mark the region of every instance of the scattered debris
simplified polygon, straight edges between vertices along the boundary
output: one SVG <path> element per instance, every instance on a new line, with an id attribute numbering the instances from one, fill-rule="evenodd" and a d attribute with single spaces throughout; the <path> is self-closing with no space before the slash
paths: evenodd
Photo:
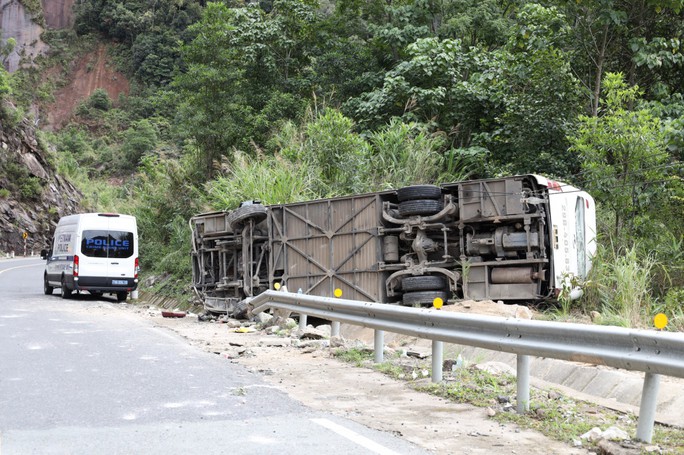
<path id="1" fill-rule="evenodd" d="M 516 375 L 516 371 L 514 367 L 502 362 L 491 361 L 477 364 L 474 367 L 479 370 L 495 375 L 508 374 L 514 376 Z"/>
<path id="2" fill-rule="evenodd" d="M 161 313 L 162 317 L 167 318 L 182 318 L 186 317 L 187 313 L 185 311 L 169 310 L 162 310 Z"/>
<path id="3" fill-rule="evenodd" d="M 261 346 L 270 347 L 286 347 L 292 345 L 291 341 L 285 338 L 276 337 L 270 338 L 264 338 L 260 339 L 258 344 Z"/>
<path id="4" fill-rule="evenodd" d="M 641 454 L 641 449 L 637 446 L 629 447 L 625 447 L 621 444 L 610 441 L 606 439 L 601 439 L 597 444 L 599 451 L 602 455 L 637 455 Z"/>
<path id="5" fill-rule="evenodd" d="M 407 350 L 406 352 L 406 356 L 421 359 L 429 358 L 430 354 L 423 352 L 422 352 Z"/>
<path id="6" fill-rule="evenodd" d="M 303 339 L 311 339 L 315 340 L 327 338 L 326 334 L 322 331 L 312 326 L 308 326 L 303 330 L 298 332 L 298 338 Z"/>
<path id="7" fill-rule="evenodd" d="M 260 326 L 265 328 L 268 327 L 273 326 L 274 318 L 273 316 L 265 312 L 261 312 L 257 314 L 255 318 L 257 322 Z"/>
<path id="8" fill-rule="evenodd" d="M 336 348 L 345 347 L 346 345 L 346 341 L 343 337 L 339 336 L 334 336 L 330 338 L 330 345 L 332 348 Z"/>
<path id="9" fill-rule="evenodd" d="M 629 440 L 630 436 L 623 430 L 614 426 L 612 426 L 604 431 L 597 427 L 592 428 L 591 430 L 580 436 L 580 439 L 584 439 L 593 442 L 600 440 L 605 440 L 622 441 Z"/>

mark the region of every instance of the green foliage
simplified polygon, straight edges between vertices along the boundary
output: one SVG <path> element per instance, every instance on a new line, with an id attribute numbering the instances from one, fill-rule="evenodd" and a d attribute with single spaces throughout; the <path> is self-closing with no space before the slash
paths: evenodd
<path id="1" fill-rule="evenodd" d="M 8 199 L 11 194 L 11 191 L 5 188 L 0 188 L 0 199 Z"/>
<path id="2" fill-rule="evenodd" d="M 338 349 L 333 352 L 333 355 L 337 358 L 346 362 L 351 363 L 358 367 L 358 366 L 362 366 L 365 362 L 370 361 L 373 357 L 373 351 L 368 349 L 363 349 L 354 348 L 350 349 Z"/>
<path id="3" fill-rule="evenodd" d="M 21 0 L 21 2 L 25 7 L 32 15 L 36 15 L 40 13 L 42 13 L 42 5 L 40 1 L 41 0 Z"/>
<path id="4" fill-rule="evenodd" d="M 140 170 L 131 186 L 128 212 L 137 217 L 140 234 L 140 249 L 141 267 L 148 273 L 171 274 L 178 280 L 176 288 L 167 289 L 168 292 L 179 292 L 187 286 L 187 278 L 191 275 L 190 246 L 190 231 L 186 221 L 199 210 L 197 203 L 200 199 L 198 192 L 191 184 L 194 179 L 186 158 L 176 161 L 148 155 L 143 157 Z"/>
<path id="5" fill-rule="evenodd" d="M 255 6 L 240 8 L 230 8 L 223 4 L 209 3 L 203 13 L 202 20 L 189 29 L 197 35 L 194 40 L 182 48 L 182 55 L 187 65 L 188 71 L 175 80 L 181 98 L 180 115 L 187 135 L 197 142 L 201 166 L 210 175 L 213 171 L 214 162 L 234 148 L 245 150 L 250 148 L 252 142 L 264 145 L 273 122 L 298 115 L 303 106 L 287 94 L 309 92 L 306 72 L 310 62 L 307 49 L 312 40 L 311 31 L 316 18 L 313 2 L 303 0 L 291 1 L 276 0 L 268 13 Z"/>
<path id="6" fill-rule="evenodd" d="M 4 118 L 8 118 L 11 116 L 9 111 L 4 102 L 7 98 L 12 92 L 10 81 L 10 76 L 1 64 L 0 67 L 0 115 Z"/>
<path id="7" fill-rule="evenodd" d="M 567 54 L 562 49 L 567 37 L 569 28 L 563 15 L 554 7 L 545 7 L 535 4 L 525 4 L 516 18 L 517 31 L 502 50 L 491 54 L 493 58 L 477 81 L 483 85 L 477 89 L 484 92 L 493 105 L 497 106 L 500 113 L 490 120 L 491 128 L 481 133 L 478 140 L 492 152 L 492 159 L 503 169 L 507 169 L 509 173 L 542 172 L 547 175 L 560 176 L 572 174 L 579 167 L 576 157 L 567 152 L 569 143 L 566 138 L 582 110 L 580 101 L 581 91 L 579 82 L 573 74 Z"/>
<path id="8" fill-rule="evenodd" d="M 415 123 L 405 124 L 395 117 L 386 128 L 374 133 L 369 137 L 370 149 L 367 153 L 367 162 L 364 166 L 368 174 L 362 177 L 367 190 L 398 188 L 420 183 L 433 183 L 440 174 L 442 157 L 440 151 L 445 141 L 444 137 L 437 135 L 431 136 L 423 126 Z"/>
<path id="9" fill-rule="evenodd" d="M 112 108 L 112 102 L 107 92 L 103 88 L 98 88 L 93 91 L 87 102 L 88 107 L 99 110 L 103 111 L 107 111 Z"/>
<path id="10" fill-rule="evenodd" d="M 30 176 L 32 177 L 25 178 L 21 184 L 20 191 L 21 196 L 26 199 L 37 199 L 40 195 L 42 191 L 42 186 L 40 178 Z"/>
<path id="11" fill-rule="evenodd" d="M 306 166 L 296 164 L 278 155 L 270 157 L 260 157 L 254 158 L 242 153 L 236 153 L 232 162 L 224 173 L 207 184 L 207 193 L 211 206 L 217 210 L 223 210 L 235 208 L 242 202 L 248 200 L 258 200 L 265 204 L 273 204 L 295 202 L 312 199 L 319 196 L 312 191 L 316 175 Z"/>
<path id="12" fill-rule="evenodd" d="M 146 153 L 151 153 L 154 149 L 158 140 L 158 136 L 155 127 L 149 120 L 145 119 L 136 122 L 128 129 L 123 134 L 123 142 L 121 147 L 122 155 L 121 165 L 125 169 L 134 169 Z"/>
<path id="13" fill-rule="evenodd" d="M 662 192 L 662 187 L 667 185 L 669 155 L 666 149 L 666 139 L 659 120 L 648 109 L 630 110 L 629 106 L 635 104 L 639 91 L 638 87 L 628 87 L 621 74 L 608 74 L 604 82 L 605 92 L 602 115 L 598 117 L 580 117 L 581 123 L 575 135 L 570 138 L 573 151 L 577 153 L 582 161 L 584 187 L 616 215 L 613 235 L 618 239 L 638 234 L 639 223 L 648 223 L 648 215 L 656 207 L 667 205 L 667 192 Z M 654 231 L 652 226 L 646 231 Z"/>
<path id="14" fill-rule="evenodd" d="M 589 276 L 590 284 L 587 288 L 587 295 L 584 299 L 589 306 L 599 310 L 602 314 L 602 322 L 631 327 L 638 327 L 642 325 L 644 320 L 650 320 L 654 302 L 651 292 L 653 284 L 652 280 L 654 272 L 660 265 L 652 255 L 643 254 L 637 245 L 626 249 L 613 250 L 601 245 L 598 250 L 596 259 Z"/>
<path id="15" fill-rule="evenodd" d="M 328 195 L 352 193 L 362 188 L 358 170 L 363 169 L 362 165 L 366 149 L 365 141 L 353 132 L 353 122 L 338 111 L 328 109 L 306 126 L 306 136 L 303 153 L 300 157 L 304 165 L 312 167 L 320 172 L 321 179 L 314 191 Z"/>
<path id="16" fill-rule="evenodd" d="M 652 313 L 654 314 L 663 313 L 668 317 L 668 324 L 666 327 L 667 330 L 680 332 L 684 331 L 684 305 L 681 304 L 684 302 L 684 287 L 680 286 L 670 288 L 660 303 L 655 306 Z"/>
<path id="17" fill-rule="evenodd" d="M 137 77 L 139 82 L 147 86 L 164 86 L 170 83 L 175 70 L 182 65 L 179 48 L 177 41 L 190 38 L 187 32 L 188 26 L 197 21 L 201 13 L 200 2 L 194 1 L 160 0 L 153 2 L 138 0 L 130 0 L 123 2 L 112 0 L 87 0 L 78 2 L 74 5 L 75 17 L 75 29 L 81 35 L 96 33 L 125 44 L 118 49 L 120 61 L 126 72 Z"/>
<path id="18" fill-rule="evenodd" d="M 43 181 L 37 177 L 30 174 L 28 168 L 14 156 L 13 158 L 0 160 L 0 182 L 3 186 L 3 194 L 12 195 L 17 199 L 28 201 L 36 200 L 43 190 Z"/>

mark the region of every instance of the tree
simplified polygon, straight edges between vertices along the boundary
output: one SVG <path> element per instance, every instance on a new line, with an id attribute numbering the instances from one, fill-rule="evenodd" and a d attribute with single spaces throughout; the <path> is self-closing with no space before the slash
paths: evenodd
<path id="1" fill-rule="evenodd" d="M 518 27 L 503 47 L 491 50 L 478 46 L 466 48 L 460 40 L 432 38 L 418 39 L 406 48 L 408 58 L 386 73 L 382 86 L 347 102 L 343 108 L 364 128 L 374 130 L 382 128 L 391 117 L 399 117 L 406 122 L 416 122 L 428 125 L 431 131 L 445 132 L 449 140 L 445 145 L 457 148 L 477 146 L 489 149 L 491 158 L 500 172 L 512 173 L 540 172 L 561 176 L 577 169 L 577 162 L 567 151 L 567 135 L 581 109 L 579 83 L 572 73 L 568 56 L 561 50 L 569 35 L 564 16 L 555 8 L 531 4 L 521 8 L 515 20 Z"/>
<path id="2" fill-rule="evenodd" d="M 569 31 L 565 16 L 556 8 L 531 3 L 521 7 L 515 20 L 517 27 L 504 47 L 492 53 L 488 64 L 478 81 L 477 90 L 489 99 L 491 104 L 497 106 L 497 112 L 488 119 L 490 127 L 481 130 L 479 144 L 491 150 L 493 159 L 504 172 L 515 173 L 541 172 L 548 175 L 561 177 L 576 172 L 579 165 L 576 157 L 568 152 L 567 136 L 575 124 L 577 116 L 582 112 L 581 99 L 582 93 L 580 83 L 573 74 L 568 54 L 563 51 L 568 39 Z"/>
<path id="3" fill-rule="evenodd" d="M 590 92 L 588 110 L 593 116 L 597 116 L 605 72 L 623 72 L 630 84 L 648 87 L 656 81 L 677 87 L 681 91 L 683 87 L 680 76 L 682 51 L 678 43 L 682 34 L 682 0 L 641 0 L 637 1 L 615 0 L 563 0 L 558 2 L 573 25 L 573 38 L 568 44 L 568 52 L 573 54 L 573 68 Z M 667 67 L 676 61 L 675 70 Z M 666 56 L 663 50 L 670 51 Z"/>
<path id="4" fill-rule="evenodd" d="M 213 165 L 222 155 L 230 153 L 233 148 L 248 150 L 255 144 L 263 146 L 275 124 L 284 119 L 293 118 L 301 113 L 311 87 L 305 74 L 309 65 L 308 49 L 311 44 L 311 30 L 316 19 L 314 2 L 306 0 L 290 1 L 276 0 L 268 13 L 256 6 L 233 8 L 217 3 L 209 3 L 200 22 L 190 28 L 196 37 L 182 48 L 182 55 L 188 70 L 174 81 L 182 100 L 179 113 L 179 123 L 196 142 L 203 168 L 210 175 L 213 171 Z"/>
<path id="5" fill-rule="evenodd" d="M 144 155 L 153 151 L 157 143 L 157 133 L 155 128 L 151 122 L 145 118 L 136 122 L 128 129 L 124 133 L 124 140 L 122 145 L 123 159 L 123 168 L 134 169 Z"/>
<path id="6" fill-rule="evenodd" d="M 598 117 L 581 116 L 578 131 L 570 139 L 573 151 L 578 154 L 582 162 L 582 178 L 585 188 L 601 203 L 614 214 L 615 223 L 612 234 L 618 240 L 646 234 L 657 227 L 652 224 L 658 221 L 649 219 L 649 214 L 655 213 L 658 207 L 665 207 L 668 203 L 666 189 L 668 185 L 671 159 L 666 147 L 666 137 L 659 120 L 650 109 L 630 109 L 638 99 L 641 93 L 638 86 L 629 87 L 620 73 L 608 73 L 603 81 L 604 95 Z"/>

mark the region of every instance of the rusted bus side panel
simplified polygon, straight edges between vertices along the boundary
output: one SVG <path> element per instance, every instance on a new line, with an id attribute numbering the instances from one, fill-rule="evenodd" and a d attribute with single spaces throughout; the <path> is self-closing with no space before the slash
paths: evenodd
<path id="1" fill-rule="evenodd" d="M 378 265 L 382 260 L 382 239 L 378 234 L 378 228 L 381 224 L 382 203 L 378 194 L 329 199 L 270 207 L 269 232 L 271 251 L 270 282 L 283 281 L 291 292 L 301 289 L 303 293 L 331 297 L 336 288 L 340 288 L 345 298 L 366 301 L 385 301 L 384 272 L 378 271 Z"/>

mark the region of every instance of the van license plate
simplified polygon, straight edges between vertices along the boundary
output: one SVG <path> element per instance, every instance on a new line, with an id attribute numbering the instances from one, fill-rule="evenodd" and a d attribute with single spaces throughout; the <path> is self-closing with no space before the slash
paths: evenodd
<path id="1" fill-rule="evenodd" d="M 126 280 L 112 280 L 112 284 L 115 285 L 127 285 L 128 283 L 128 281 Z"/>

